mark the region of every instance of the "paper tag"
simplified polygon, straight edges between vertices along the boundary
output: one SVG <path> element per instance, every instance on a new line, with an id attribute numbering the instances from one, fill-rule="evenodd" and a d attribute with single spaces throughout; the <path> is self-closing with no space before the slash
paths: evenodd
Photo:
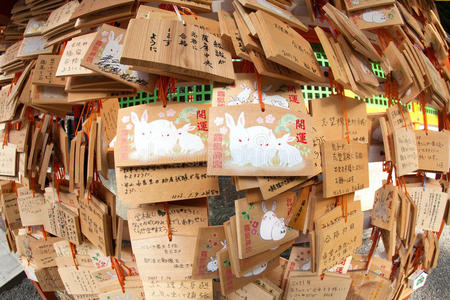
<path id="1" fill-rule="evenodd" d="M 424 230 L 439 231 L 442 221 L 447 203 L 448 193 L 443 193 L 440 188 L 426 187 L 408 187 L 407 189 L 409 194 L 417 206 L 418 210 L 417 214 L 416 229 Z"/>
<path id="2" fill-rule="evenodd" d="M 245 105 L 222 107 L 211 107 L 210 112 L 210 129 L 208 141 L 208 174 L 219 175 L 243 175 L 253 176 L 257 175 L 280 176 L 306 176 L 315 174 L 311 153 L 312 149 L 312 137 L 311 119 L 309 115 L 297 112 L 293 112 L 268 105 L 263 113 L 259 105 L 253 104 Z"/>
<path id="3" fill-rule="evenodd" d="M 115 146 L 115 159 L 116 167 L 155 165 L 206 161 L 208 130 L 208 111 L 209 105 L 185 103 L 169 103 L 165 108 L 159 103 L 136 106 L 119 110 L 117 132 L 117 138 Z"/>
<path id="4" fill-rule="evenodd" d="M 337 140 L 335 141 L 325 141 L 321 146 L 323 177 L 323 193 L 324 197 L 332 197 L 353 192 L 364 188 L 369 187 L 368 160 L 368 145 L 355 142 L 348 143 L 346 140 Z"/>

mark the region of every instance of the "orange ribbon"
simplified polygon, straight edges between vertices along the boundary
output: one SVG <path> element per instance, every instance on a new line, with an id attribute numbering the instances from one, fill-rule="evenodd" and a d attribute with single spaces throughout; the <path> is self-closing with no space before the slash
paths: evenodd
<path id="1" fill-rule="evenodd" d="M 256 69 L 255 68 L 256 79 L 258 94 L 259 103 L 261 108 L 261 111 L 264 112 L 265 110 L 265 105 L 262 99 L 262 86 L 261 77 L 259 73 L 258 73 Z"/>
<path id="2" fill-rule="evenodd" d="M 164 204 L 164 207 L 166 215 L 166 222 L 167 226 L 168 234 L 169 241 L 172 241 L 172 233 L 170 223 L 169 211 L 168 207 L 168 203 L 166 201 Z"/>

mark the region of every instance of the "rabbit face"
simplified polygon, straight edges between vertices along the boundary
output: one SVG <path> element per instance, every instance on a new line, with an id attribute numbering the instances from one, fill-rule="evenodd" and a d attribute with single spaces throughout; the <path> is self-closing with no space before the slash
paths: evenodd
<path id="1" fill-rule="evenodd" d="M 264 263 L 258 266 L 252 271 L 253 275 L 257 275 L 262 273 L 267 267 L 267 263 Z"/>
<path id="2" fill-rule="evenodd" d="M 365 22 L 374 23 L 381 23 L 386 22 L 386 17 L 384 13 L 380 11 L 367 11 L 363 13 L 362 17 Z"/>
<path id="3" fill-rule="evenodd" d="M 216 272 L 218 269 L 218 265 L 217 258 L 215 258 L 211 257 L 211 261 L 209 262 L 208 263 L 206 268 L 208 272 Z"/>
<path id="4" fill-rule="evenodd" d="M 249 142 L 250 140 L 250 145 L 253 149 L 266 151 L 273 147 L 274 139 L 275 139 L 273 134 L 271 130 L 263 126 L 253 126 L 247 129 L 247 130 L 250 137 Z"/>
<path id="5" fill-rule="evenodd" d="M 120 58 L 122 51 L 123 47 L 124 46 L 119 44 L 123 37 L 123 34 L 121 34 L 116 38 L 114 37 L 114 33 L 115 32 L 111 31 L 108 36 L 108 41 L 103 51 L 102 56 L 111 56 L 115 58 Z"/>
<path id="6" fill-rule="evenodd" d="M 275 148 L 280 149 L 284 148 L 290 142 L 294 141 L 295 139 L 295 138 L 290 136 L 289 134 L 285 134 L 285 135 L 278 139 L 276 139 L 275 144 Z"/>
<path id="7" fill-rule="evenodd" d="M 230 130 L 230 136 L 229 134 L 230 142 L 230 148 L 234 148 L 232 147 L 238 148 L 242 147 L 248 144 L 250 140 L 248 132 L 244 127 L 245 125 L 245 117 L 243 112 L 239 115 L 237 124 L 236 125 L 233 118 L 230 114 L 226 113 L 225 115 L 226 123 Z"/>

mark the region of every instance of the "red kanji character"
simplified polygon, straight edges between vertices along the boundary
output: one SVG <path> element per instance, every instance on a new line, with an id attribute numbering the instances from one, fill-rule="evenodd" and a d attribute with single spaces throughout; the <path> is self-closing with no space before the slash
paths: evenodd
<path id="1" fill-rule="evenodd" d="M 201 122 L 197 122 L 197 126 L 198 130 L 203 131 L 208 131 L 207 121 L 199 121 Z"/>
<path id="2" fill-rule="evenodd" d="M 289 96 L 289 100 L 290 102 L 299 103 L 299 101 L 298 96 L 294 94 L 290 94 Z"/>
<path id="3" fill-rule="evenodd" d="M 305 120 L 303 119 L 297 119 L 296 122 L 296 129 L 300 129 L 305 130 Z"/>
<path id="4" fill-rule="evenodd" d="M 197 113 L 197 119 L 206 119 L 206 110 L 198 110 Z"/>
<path id="5" fill-rule="evenodd" d="M 307 144 L 306 137 L 306 133 L 298 133 L 296 134 L 297 142 L 301 143 L 306 144 Z"/>

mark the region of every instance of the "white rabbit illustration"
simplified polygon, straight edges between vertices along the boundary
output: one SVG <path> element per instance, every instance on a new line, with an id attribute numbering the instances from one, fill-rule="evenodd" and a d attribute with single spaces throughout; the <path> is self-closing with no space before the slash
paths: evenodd
<path id="1" fill-rule="evenodd" d="M 280 138 L 276 140 L 276 147 L 278 151 L 278 155 L 280 162 L 281 167 L 291 167 L 301 163 L 303 159 L 298 149 L 293 146 L 288 144 L 288 142 L 292 142 L 296 139 L 288 134 L 286 134 Z"/>
<path id="2" fill-rule="evenodd" d="M 275 136 L 271 130 L 263 126 L 253 126 L 246 129 L 250 138 L 249 145 L 250 152 L 248 153 L 249 161 L 253 166 L 258 167 L 264 167 L 272 165 L 272 160 L 276 154 L 276 150 L 274 147 Z"/>
<path id="3" fill-rule="evenodd" d="M 151 138 L 153 133 L 150 127 L 150 123 L 147 123 L 148 117 L 147 109 L 142 115 L 140 120 L 135 112 L 131 112 L 131 120 L 134 125 L 134 141 L 136 149 L 136 152 L 133 154 L 134 158 L 142 160 L 147 160 L 149 156 L 154 153 L 154 148 L 153 139 Z"/>
<path id="4" fill-rule="evenodd" d="M 170 155 L 173 151 L 173 149 L 176 144 L 178 140 L 177 133 L 177 129 L 174 124 L 170 121 L 161 119 L 154 121 L 149 124 L 149 129 L 153 132 L 152 136 L 154 147 L 154 153 L 159 156 Z"/>
<path id="5" fill-rule="evenodd" d="M 208 272 L 216 272 L 218 269 L 218 264 L 217 257 L 215 257 L 211 256 L 210 259 L 210 263 L 209 261 L 206 268 Z"/>
<path id="6" fill-rule="evenodd" d="M 185 125 L 177 131 L 179 144 L 181 148 L 181 152 L 183 153 L 196 152 L 200 151 L 204 149 L 204 144 L 201 138 L 198 136 L 194 134 L 188 133 L 188 131 L 192 131 L 197 127 L 193 126 L 190 123 Z"/>
<path id="7" fill-rule="evenodd" d="M 286 98 L 283 97 L 279 95 L 267 95 L 266 92 L 267 92 L 271 89 L 272 85 L 268 86 L 262 90 L 262 101 L 266 104 L 275 106 L 288 109 L 289 108 L 289 104 Z M 259 95 L 257 91 L 253 94 L 253 98 L 252 103 L 254 104 L 258 104 L 259 102 Z M 256 86 L 256 82 L 255 85 L 255 89 L 257 89 Z"/>
<path id="8" fill-rule="evenodd" d="M 273 201 L 272 206 L 272 210 L 268 211 L 265 205 L 265 201 L 262 201 L 262 209 L 265 214 L 263 215 L 260 226 L 260 237 L 264 240 L 272 240 L 276 241 L 280 240 L 286 236 L 287 228 L 284 222 L 284 218 L 278 218 L 275 213 L 276 205 L 276 201 Z"/>
<path id="9" fill-rule="evenodd" d="M 123 296 L 125 297 L 123 299 L 122 296 L 118 295 L 115 295 L 116 300 L 130 300 L 130 296 L 131 295 L 127 294 Z"/>
<path id="10" fill-rule="evenodd" d="M 229 147 L 233 163 L 242 166 L 248 163 L 248 161 L 246 158 L 248 147 L 249 140 L 249 135 L 246 128 L 244 128 L 245 124 L 245 115 L 242 111 L 238 118 L 237 124 L 235 124 L 233 117 L 229 114 L 225 112 L 225 118 L 226 124 L 230 131 L 229 135 L 230 143 Z"/>
<path id="11" fill-rule="evenodd" d="M 372 10 L 368 10 L 370 11 L 365 11 L 362 15 L 362 17 L 365 22 L 374 23 L 382 23 L 386 22 L 386 17 L 384 13 L 380 11 Z"/>
<path id="12" fill-rule="evenodd" d="M 102 57 L 111 56 L 116 59 L 120 59 L 123 47 L 124 46 L 119 44 L 123 37 L 123 34 L 120 34 L 116 39 L 114 36 L 114 31 L 110 31 L 110 32 L 108 36 L 108 41 L 102 53 Z"/>
<path id="13" fill-rule="evenodd" d="M 242 89 L 242 91 L 238 93 L 235 99 L 234 98 L 230 96 L 230 97 L 232 101 L 229 102 L 228 105 L 237 105 L 245 103 L 250 101 L 249 100 L 250 96 L 253 91 L 252 89 L 245 84 L 241 84 L 240 86 Z"/>
<path id="14" fill-rule="evenodd" d="M 258 275 L 262 273 L 267 267 L 267 263 L 262 263 L 261 265 L 257 265 L 253 270 L 249 272 L 242 276 L 244 277 L 248 277 Z"/>

